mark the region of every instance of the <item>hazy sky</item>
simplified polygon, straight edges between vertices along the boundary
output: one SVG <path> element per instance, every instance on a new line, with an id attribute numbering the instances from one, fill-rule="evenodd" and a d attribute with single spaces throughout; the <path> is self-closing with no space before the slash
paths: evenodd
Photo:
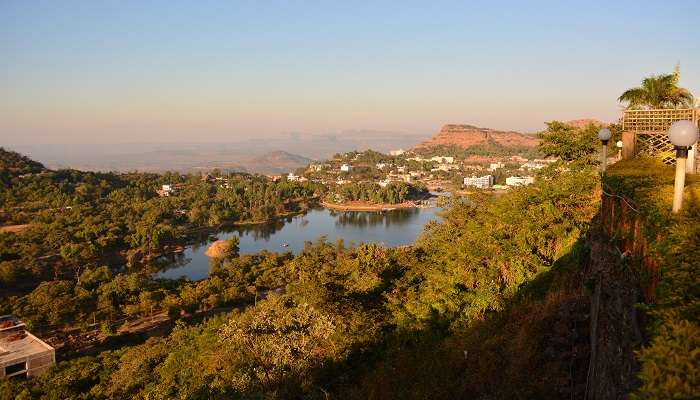
<path id="1" fill-rule="evenodd" d="M 670 72 L 678 61 L 682 69 L 681 84 L 696 94 L 700 93 L 700 62 L 697 1 L 508 2 L 504 1 L 415 2 L 297 1 L 190 1 L 56 1 L 0 0 L 0 144 L 219 141 L 268 136 L 283 132 L 326 133 L 356 128 L 422 133 L 434 133 L 443 123 L 468 123 L 497 128 L 535 132 L 545 120 L 590 117 L 613 121 L 620 114 L 616 96 L 648 74 Z"/>

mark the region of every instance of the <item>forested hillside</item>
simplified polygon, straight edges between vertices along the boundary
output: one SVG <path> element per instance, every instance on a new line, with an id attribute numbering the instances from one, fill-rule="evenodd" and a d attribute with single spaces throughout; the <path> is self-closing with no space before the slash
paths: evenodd
<path id="1" fill-rule="evenodd" d="M 174 318 L 189 312 L 226 304 L 240 307 L 199 324 L 183 320 L 167 336 L 153 337 L 141 344 L 120 346 L 96 355 L 62 362 L 44 376 L 26 383 L 4 382 L 1 391 L 7 397 L 17 393 L 36 398 L 230 398 L 426 398 L 450 398 L 455 395 L 506 398 L 514 388 L 484 387 L 479 380 L 450 380 L 443 389 L 408 385 L 408 381 L 377 391 L 380 374 L 394 363 L 430 345 L 426 360 L 439 359 L 443 341 L 456 340 L 511 309 L 509 304 L 522 297 L 526 287 L 552 273 L 562 263 L 575 272 L 578 264 L 572 254 L 583 252 L 577 243 L 587 230 L 597 206 L 594 193 L 596 177 L 592 162 L 558 164 L 544 171 L 535 185 L 514 190 L 499 197 L 480 196 L 455 200 L 441 223 L 430 225 L 415 246 L 408 248 L 385 248 L 372 244 L 348 248 L 341 243 L 311 242 L 298 257 L 266 255 L 239 257 L 236 252 L 213 262 L 211 277 L 196 283 L 164 284 L 139 274 L 92 270 L 78 281 L 50 281 L 25 298 L 15 300 L 12 311 L 27 320 L 41 322 L 31 315 L 53 315 L 71 307 L 103 314 L 132 311 L 147 314 L 150 307 L 169 307 Z M 544 397 L 560 390 L 538 380 L 522 392 Z M 495 377 L 479 357 L 469 364 L 473 376 Z M 36 311 L 48 298 L 57 299 L 46 310 Z M 397 392 L 402 386 L 413 387 L 412 393 Z M 524 365 L 532 365 L 535 359 L 522 356 Z M 445 370 L 433 370 L 434 375 L 449 373 Z M 455 356 L 465 357 L 460 349 Z"/>
<path id="2" fill-rule="evenodd" d="M 0 225 L 21 228 L 21 235 L 0 229 L 0 295 L 21 293 L 42 281 L 78 280 L 81 274 L 105 265 L 124 264 L 136 265 L 162 253 L 166 247 L 185 243 L 196 232 L 226 224 L 261 222 L 298 212 L 323 193 L 323 188 L 318 185 L 281 180 L 274 182 L 261 176 L 243 174 L 183 175 L 175 173 L 156 174 L 146 173 L 98 173 L 69 170 L 52 171 L 41 169 L 39 164 L 13 152 L 2 151 L 3 180 L 0 184 Z M 159 193 L 163 184 L 172 187 L 172 193 Z M 8 302 L 4 300 L 2 306 L 8 307 Z"/>

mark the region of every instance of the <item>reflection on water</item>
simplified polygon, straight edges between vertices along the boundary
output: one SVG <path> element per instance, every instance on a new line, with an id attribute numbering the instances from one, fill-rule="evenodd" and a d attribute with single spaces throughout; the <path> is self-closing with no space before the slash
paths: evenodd
<path id="1" fill-rule="evenodd" d="M 240 236 L 240 250 L 242 254 L 256 253 L 263 250 L 278 252 L 289 251 L 295 253 L 302 251 L 306 241 L 315 241 L 323 235 L 331 242 L 341 239 L 348 243 L 366 243 L 373 242 L 391 246 L 403 245 L 413 243 L 427 222 L 437 218 L 436 213 L 439 208 L 415 209 L 401 209 L 379 212 L 344 212 L 320 208 L 310 210 L 306 214 L 274 221 L 266 224 L 232 227 L 215 234 L 220 239 L 227 239 L 234 235 Z M 161 258 L 155 267 L 159 269 L 158 277 L 167 278 L 177 278 L 183 276 L 193 280 L 205 279 L 208 274 L 209 268 L 209 258 L 203 255 L 209 245 L 208 236 L 204 236 L 198 243 L 187 247 L 183 253 L 171 255 Z"/>
<path id="2" fill-rule="evenodd" d="M 353 211 L 341 212 L 331 211 L 330 215 L 336 219 L 335 226 L 347 226 L 368 227 L 379 225 L 401 225 L 410 224 L 416 215 L 420 213 L 419 209 L 413 208 L 411 209 L 400 209 L 388 211 L 376 212 L 363 212 Z"/>

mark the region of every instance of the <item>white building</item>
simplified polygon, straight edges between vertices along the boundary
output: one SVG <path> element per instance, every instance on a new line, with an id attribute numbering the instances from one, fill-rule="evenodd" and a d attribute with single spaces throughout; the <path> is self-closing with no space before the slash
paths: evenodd
<path id="1" fill-rule="evenodd" d="M 295 173 L 290 172 L 286 177 L 287 181 L 292 181 L 296 182 L 301 180 L 301 177 L 297 175 L 293 174 Z"/>
<path id="2" fill-rule="evenodd" d="M 524 186 L 532 184 L 534 181 L 534 177 L 530 176 L 512 176 L 506 178 L 506 185 L 511 186 Z"/>
<path id="3" fill-rule="evenodd" d="M 485 189 L 491 187 L 494 183 L 494 178 L 492 175 L 488 175 L 477 177 L 474 175 L 470 177 L 465 177 L 463 182 L 465 186 L 474 186 L 478 188 Z"/>
<path id="4" fill-rule="evenodd" d="M 443 164 L 445 163 L 437 165 L 434 169 L 432 167 L 431 172 L 442 171 L 447 172 L 451 170 L 458 170 L 459 166 L 452 164 Z"/>
<path id="5" fill-rule="evenodd" d="M 345 172 L 350 172 L 352 170 L 352 166 L 347 164 L 342 164 L 340 168 L 340 171 Z"/>
<path id="6" fill-rule="evenodd" d="M 383 169 L 387 167 L 387 164 L 385 163 L 377 163 L 376 166 L 376 168 L 381 169 Z"/>
<path id="7" fill-rule="evenodd" d="M 315 172 L 319 172 L 325 169 L 326 166 L 322 164 L 312 164 L 308 166 L 310 170 Z"/>
<path id="8" fill-rule="evenodd" d="M 175 194 L 175 188 L 173 185 L 167 184 L 163 184 L 161 189 L 156 191 L 160 197 L 167 197 L 172 195 Z"/>
<path id="9" fill-rule="evenodd" d="M 539 163 L 538 163 L 534 161 L 529 161 L 521 165 L 520 170 L 538 170 L 543 168 L 547 165 Z"/>
<path id="10" fill-rule="evenodd" d="M 404 154 L 405 152 L 406 151 L 402 149 L 398 149 L 396 150 L 392 150 L 388 153 L 392 156 L 399 156 Z"/>
<path id="11" fill-rule="evenodd" d="M 494 171 L 500 168 L 504 168 L 505 166 L 506 165 L 502 162 L 498 162 L 494 163 L 490 163 L 488 170 L 490 171 Z"/>
<path id="12" fill-rule="evenodd" d="M 25 329 L 25 324 L 20 321 L 11 315 L 0 316 L 0 378 L 8 378 L 13 377 L 26 378 L 35 376 L 55 364 L 55 349 L 40 339 L 33 335 Z"/>
<path id="13" fill-rule="evenodd" d="M 431 161 L 435 161 L 441 163 L 446 163 L 450 164 L 454 163 L 454 157 L 444 156 L 435 156 L 431 158 Z"/>

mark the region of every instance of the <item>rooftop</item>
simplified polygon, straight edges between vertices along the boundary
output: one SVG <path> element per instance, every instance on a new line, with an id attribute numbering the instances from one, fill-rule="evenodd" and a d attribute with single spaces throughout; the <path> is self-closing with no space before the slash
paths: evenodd
<path id="1" fill-rule="evenodd" d="M 41 340 L 24 329 L 25 325 L 21 321 L 10 315 L 0 316 L 0 365 L 14 360 L 19 359 L 35 354 L 44 352 L 53 348 Z"/>

